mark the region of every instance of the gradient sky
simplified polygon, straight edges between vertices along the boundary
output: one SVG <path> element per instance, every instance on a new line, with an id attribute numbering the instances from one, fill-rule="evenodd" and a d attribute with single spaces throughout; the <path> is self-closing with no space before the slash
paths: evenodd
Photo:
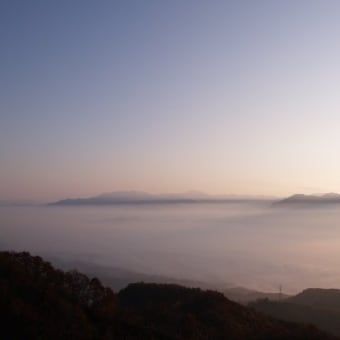
<path id="1" fill-rule="evenodd" d="M 266 1 L 132 0 L 110 1 L 62 0 L 54 1 L 32 0 L 2 0 L 0 7 L 0 199 L 26 199 L 43 200 L 90 195 L 102 192 L 133 189 L 154 192 L 174 192 L 192 190 L 220 193 L 286 195 L 297 192 L 311 192 L 340 191 L 340 1 Z"/>

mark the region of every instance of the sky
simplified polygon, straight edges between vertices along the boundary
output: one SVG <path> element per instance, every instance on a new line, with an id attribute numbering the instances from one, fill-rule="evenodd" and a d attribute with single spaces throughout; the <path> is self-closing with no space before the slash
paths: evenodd
<path id="1" fill-rule="evenodd" d="M 67 197 L 79 197 L 117 190 L 141 190 L 151 192 L 175 192 L 198 190 L 214 194 L 274 195 L 283 196 L 298 192 L 308 193 L 333 191 L 340 192 L 340 62 L 340 2 L 328 0 L 247 1 L 153 0 L 140 1 L 70 0 L 49 1 L 2 0 L 0 7 L 0 199 L 16 199 L 49 200 Z"/>

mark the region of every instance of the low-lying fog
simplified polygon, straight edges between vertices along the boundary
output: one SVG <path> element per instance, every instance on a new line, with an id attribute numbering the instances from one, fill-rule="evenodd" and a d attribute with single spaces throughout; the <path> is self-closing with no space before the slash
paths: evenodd
<path id="1" fill-rule="evenodd" d="M 303 210 L 275 208 L 268 203 L 248 204 L 197 204 L 88 207 L 0 207 L 0 249 L 5 250 L 26 250 L 42 256 L 57 257 L 68 260 L 79 260 L 109 266 L 123 268 L 142 273 L 208 282 L 221 286 L 236 285 L 266 291 L 278 291 L 281 284 L 285 293 L 294 293 L 306 287 L 340 287 L 340 208 L 310 209 Z"/>

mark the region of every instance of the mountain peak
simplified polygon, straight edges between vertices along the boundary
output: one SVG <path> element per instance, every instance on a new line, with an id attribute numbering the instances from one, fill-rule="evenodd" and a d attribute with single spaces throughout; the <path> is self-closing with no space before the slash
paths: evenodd
<path id="1" fill-rule="evenodd" d="M 311 195 L 299 194 L 295 194 L 291 196 L 280 201 L 276 202 L 276 204 L 286 205 L 293 204 L 306 204 L 304 205 L 312 204 L 316 205 L 321 204 L 319 205 L 326 204 L 340 204 L 340 194 L 334 193 L 330 192 L 332 193 L 316 194 Z"/>

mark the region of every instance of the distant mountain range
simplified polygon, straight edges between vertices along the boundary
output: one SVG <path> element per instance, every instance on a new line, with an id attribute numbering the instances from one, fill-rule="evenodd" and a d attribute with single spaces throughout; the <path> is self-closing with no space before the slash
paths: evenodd
<path id="1" fill-rule="evenodd" d="M 316 194 L 312 195 L 296 194 L 284 199 L 274 203 L 276 205 L 311 205 L 340 204 L 340 194 L 334 193 L 327 193 L 325 194 Z"/>
<path id="2" fill-rule="evenodd" d="M 154 194 L 138 191 L 122 191 L 120 192 L 106 193 L 91 197 L 85 198 L 73 198 L 65 199 L 55 202 L 49 203 L 49 205 L 103 205 L 126 204 L 133 204 L 178 203 L 219 203 L 227 202 L 232 203 L 265 200 L 273 200 L 273 197 L 259 196 L 224 195 L 209 195 L 205 193 L 193 191 L 181 193 Z"/>

